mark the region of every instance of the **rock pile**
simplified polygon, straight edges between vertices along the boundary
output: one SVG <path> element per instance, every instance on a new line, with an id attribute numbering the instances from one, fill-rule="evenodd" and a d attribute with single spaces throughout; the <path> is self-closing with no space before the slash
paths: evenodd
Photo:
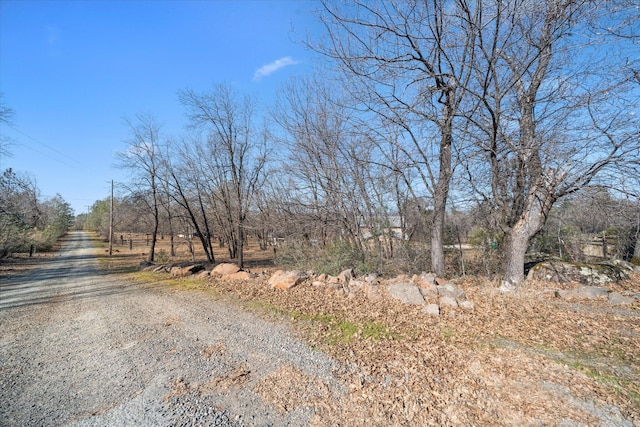
<path id="1" fill-rule="evenodd" d="M 429 315 L 440 315 L 441 310 L 444 306 L 449 309 L 455 309 L 460 308 L 466 310 L 473 310 L 474 306 L 473 302 L 469 301 L 462 289 L 450 282 L 438 277 L 431 273 L 423 273 L 420 275 L 414 275 L 410 280 L 405 276 L 399 276 L 389 281 L 388 290 L 389 294 L 394 298 L 408 304 L 423 305 L 422 312 Z"/>
<path id="2" fill-rule="evenodd" d="M 145 271 L 166 272 L 177 277 L 191 276 L 198 277 L 212 276 L 224 281 L 234 281 L 263 280 L 268 277 L 267 285 L 274 289 L 285 291 L 302 284 L 324 289 L 328 292 L 337 292 L 349 297 L 361 293 L 371 300 L 380 300 L 385 294 L 405 304 L 422 306 L 422 313 L 439 316 L 442 308 L 473 310 L 475 305 L 466 298 L 465 293 L 455 285 L 430 273 L 415 275 L 411 278 L 405 275 L 401 275 L 393 279 L 385 280 L 374 274 L 356 277 L 352 268 L 345 270 L 336 276 L 296 270 L 289 271 L 279 270 L 269 276 L 260 276 L 251 272 L 242 270 L 234 263 L 223 263 L 216 265 L 209 273 L 202 265 L 198 264 L 184 266 L 168 264 L 158 265 L 145 262 L 140 264 L 140 269 Z"/>
<path id="3" fill-rule="evenodd" d="M 621 260 L 592 264 L 573 263 L 555 260 L 557 261 L 547 261 L 536 264 L 529 272 L 527 278 L 529 280 L 538 280 L 559 283 L 577 282 L 586 285 L 599 285 L 616 282 L 628 279 L 632 273 L 638 272 L 638 268 L 632 264 Z"/>
<path id="4" fill-rule="evenodd" d="M 296 270 L 289 271 L 279 270 L 271 274 L 264 273 L 260 275 L 241 270 L 235 263 L 222 263 L 217 265 L 209 272 L 201 264 L 185 265 L 164 264 L 160 265 L 142 262 L 139 269 L 146 271 L 166 272 L 176 277 L 199 277 L 213 276 L 222 281 L 254 281 L 258 280 L 274 289 L 285 291 L 303 284 L 352 297 L 359 293 L 373 301 L 381 299 L 386 295 L 407 305 L 421 306 L 425 315 L 439 316 L 444 307 L 451 314 L 458 309 L 474 311 L 474 303 L 467 299 L 464 291 L 454 284 L 431 273 L 424 273 L 412 276 L 400 275 L 394 278 L 386 280 L 374 274 L 356 277 L 352 268 L 345 270 L 336 276 Z M 571 300 L 605 299 L 611 305 L 631 304 L 640 299 L 640 293 L 629 295 L 623 295 L 601 286 L 589 286 L 555 291 L 555 297 Z M 547 262 L 536 269 L 535 276 L 530 274 L 529 278 L 550 280 L 554 279 L 561 284 L 568 277 L 576 277 L 566 273 L 570 268 L 557 262 Z M 616 271 L 625 270 L 631 273 L 626 265 L 618 266 Z M 600 277 L 597 275 L 575 273 L 582 277 Z M 592 279 L 586 282 L 592 284 Z"/>

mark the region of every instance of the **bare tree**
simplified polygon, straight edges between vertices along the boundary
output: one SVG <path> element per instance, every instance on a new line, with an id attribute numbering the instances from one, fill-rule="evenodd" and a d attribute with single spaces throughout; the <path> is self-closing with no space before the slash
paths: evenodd
<path id="1" fill-rule="evenodd" d="M 179 95 L 194 128 L 204 131 L 205 140 L 196 146 L 201 168 L 199 172 L 211 183 L 215 186 L 215 191 L 208 194 L 214 197 L 218 205 L 224 214 L 224 219 L 229 224 L 230 240 L 233 255 L 237 255 L 238 263 L 242 269 L 244 263 L 245 223 L 254 195 L 260 185 L 263 171 L 266 162 L 268 133 L 258 128 L 255 122 L 255 102 L 249 97 L 242 97 L 228 85 L 220 84 L 214 87 L 211 92 L 197 93 L 191 90 L 182 90 Z"/>
<path id="2" fill-rule="evenodd" d="M 361 199 L 355 177 L 356 165 L 355 150 L 361 149 L 365 161 L 367 156 L 366 147 L 358 147 L 349 131 L 348 113 L 338 105 L 332 102 L 327 87 L 314 80 L 292 80 L 284 90 L 274 117 L 286 132 L 285 143 L 287 156 L 281 169 L 288 171 L 291 182 L 296 188 L 298 202 L 310 210 L 317 219 L 314 228 L 307 227 L 306 240 L 313 234 L 325 244 L 331 228 L 335 231 L 334 235 L 342 236 L 356 247 L 361 248 L 361 243 L 359 230 L 363 213 Z"/>
<path id="3" fill-rule="evenodd" d="M 432 270 L 439 275 L 445 275 L 443 236 L 447 200 L 454 171 L 455 125 L 465 98 L 465 87 L 470 77 L 475 33 L 471 31 L 473 20 L 478 19 L 466 6 L 464 1 L 391 1 L 380 2 L 357 1 L 340 6 L 323 1 L 324 13 L 320 16 L 328 34 L 328 43 L 316 48 L 339 64 L 348 89 L 356 101 L 358 107 L 377 116 L 376 128 L 371 128 L 372 133 L 383 127 L 396 126 L 401 132 L 401 138 L 392 140 L 402 152 L 405 164 L 393 165 L 398 172 L 405 170 L 407 166 L 418 170 L 422 185 L 431 197 L 434 212 L 430 217 Z M 390 154 L 387 161 L 394 159 Z"/>
<path id="4" fill-rule="evenodd" d="M 180 144 L 174 144 L 171 150 L 167 152 L 163 159 L 163 176 L 168 195 L 182 211 L 183 221 L 193 227 L 195 236 L 199 239 L 208 262 L 215 263 L 215 257 L 211 241 L 212 234 L 210 224 L 209 215 L 203 201 L 206 196 L 202 184 L 203 178 L 199 168 L 198 157 L 192 148 L 195 144 L 192 140 L 186 139 Z"/>
<path id="5" fill-rule="evenodd" d="M 129 129 L 130 135 L 126 141 L 128 146 L 126 151 L 119 153 L 120 166 L 127 169 L 132 175 L 132 184 L 137 191 L 149 191 L 150 199 L 143 198 L 148 204 L 148 208 L 152 215 L 153 221 L 152 237 L 148 260 L 153 263 L 155 256 L 155 248 L 159 227 L 159 209 L 160 203 L 158 191 L 160 183 L 159 172 L 161 166 L 160 155 L 160 136 L 161 126 L 153 116 L 138 114 L 135 120 L 125 119 L 125 123 Z"/>
<path id="6" fill-rule="evenodd" d="M 13 119 L 15 115 L 15 111 L 6 105 L 2 99 L 3 95 L 4 94 L 0 93 L 0 158 L 10 156 L 10 153 L 8 147 L 11 142 L 10 138 L 2 131 L 2 127 L 12 125 Z"/>
<path id="7" fill-rule="evenodd" d="M 551 0 L 537 2 L 492 0 L 479 2 L 475 6 L 482 9 L 482 21 L 473 30 L 477 33 L 474 60 L 474 82 L 466 88 L 475 94 L 480 109 L 468 117 L 481 131 L 476 140 L 480 149 L 479 166 L 470 180 L 486 201 L 491 201 L 501 216 L 501 224 L 506 236 L 503 289 L 510 289 L 524 282 L 524 258 L 530 241 L 542 228 L 552 207 L 557 200 L 590 184 L 599 178 L 618 179 L 625 174 L 625 167 L 638 161 L 638 118 L 629 113 L 638 110 L 637 90 L 631 87 L 634 76 L 628 63 L 639 58 L 625 56 L 623 44 L 637 40 L 638 32 L 628 40 L 614 39 L 596 30 L 604 21 L 621 22 L 636 12 L 632 6 L 619 2 L 598 3 L 589 1 Z M 606 173 L 616 168 L 614 175 Z M 482 176 L 490 177 L 484 183 Z"/>

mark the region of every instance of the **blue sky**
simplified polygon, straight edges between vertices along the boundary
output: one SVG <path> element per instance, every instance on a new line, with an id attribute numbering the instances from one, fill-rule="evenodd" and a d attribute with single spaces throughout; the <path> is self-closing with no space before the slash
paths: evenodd
<path id="1" fill-rule="evenodd" d="M 319 6 L 312 1 L 30 1 L 0 0 L 0 90 L 3 94 L 2 102 L 15 111 L 13 125 L 0 127 L 1 134 L 12 139 L 11 157 L 0 156 L 0 171 L 8 168 L 33 174 L 44 199 L 59 193 L 78 213 L 86 212 L 88 205 L 109 195 L 109 180 L 126 181 L 126 173 L 116 168 L 114 154 L 124 150 L 128 130 L 123 124 L 123 117 L 133 118 L 137 113 L 151 113 L 164 123 L 164 133 L 175 135 L 182 133 L 185 122 L 184 111 L 177 98 L 177 91 L 186 88 L 203 91 L 218 83 L 232 83 L 242 93 L 255 94 L 265 107 L 272 102 L 280 85 L 294 75 L 311 73 L 311 54 L 300 41 L 309 34 L 318 34 L 319 25 L 310 11 Z"/>

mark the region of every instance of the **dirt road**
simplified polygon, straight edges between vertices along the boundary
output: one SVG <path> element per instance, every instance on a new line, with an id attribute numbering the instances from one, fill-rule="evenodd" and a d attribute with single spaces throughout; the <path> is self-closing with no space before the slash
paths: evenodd
<path id="1" fill-rule="evenodd" d="M 0 280 L 0 426 L 91 425 L 261 425 L 307 425 L 314 410 L 304 404 L 283 408 L 277 404 L 278 381 L 285 381 L 292 376 L 315 385 L 318 393 L 341 394 L 340 387 L 331 374 L 334 362 L 291 336 L 286 326 L 269 323 L 256 316 L 197 292 L 173 292 L 165 287 L 124 283 L 99 270 L 86 233 L 73 232 L 57 255 L 37 268 Z"/>

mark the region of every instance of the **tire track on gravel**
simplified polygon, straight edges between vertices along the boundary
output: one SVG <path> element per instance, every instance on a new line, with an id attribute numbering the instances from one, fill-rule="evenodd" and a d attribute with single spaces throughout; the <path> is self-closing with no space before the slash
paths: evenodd
<path id="1" fill-rule="evenodd" d="M 310 378 L 321 379 L 334 396 L 344 392 L 332 375 L 335 362 L 292 337 L 286 326 L 269 323 L 258 317 L 195 292 L 172 292 L 162 287 L 134 285 L 115 280 L 98 269 L 86 233 L 76 232 L 70 234 L 59 255 L 34 270 L 2 280 L 0 290 L 0 425 L 76 425 L 80 426 L 103 425 L 306 425 L 315 412 L 313 406 L 302 406 L 284 411 L 265 400 L 255 389 L 262 379 L 291 365 Z M 239 366 L 247 367 L 246 381 L 226 383 L 217 380 L 236 372 Z"/>

